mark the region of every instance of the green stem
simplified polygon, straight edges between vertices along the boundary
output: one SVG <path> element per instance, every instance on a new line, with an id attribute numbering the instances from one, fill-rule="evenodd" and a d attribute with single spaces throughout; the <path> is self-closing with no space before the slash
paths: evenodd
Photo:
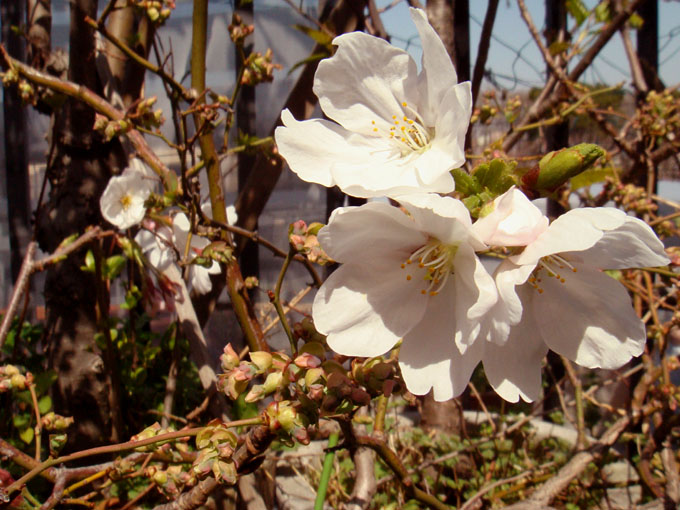
<path id="1" fill-rule="evenodd" d="M 38 465 L 6 488 L 5 493 L 8 497 L 32 479 L 53 466 L 92 456 L 110 453 L 116 453 L 133 449 L 157 443 L 187 437 L 197 436 L 205 427 L 196 427 L 162 434 L 146 439 L 115 444 L 92 448 L 61 457 L 48 459 Z M 262 417 L 258 417 L 228 422 L 223 425 L 230 428 L 251 425 L 258 425 L 262 423 Z"/>
<path id="2" fill-rule="evenodd" d="M 269 351 L 270 349 L 265 340 L 262 330 L 247 293 L 240 268 L 236 258 L 232 258 L 226 265 L 227 290 L 237 319 L 251 351 Z M 228 223 L 226 215 L 226 206 L 222 184 L 219 160 L 212 135 L 212 131 L 205 128 L 205 120 L 198 111 L 193 115 L 197 133 L 201 133 L 199 137 L 199 143 L 201 150 L 201 158 L 205 163 L 208 178 L 210 198 L 212 209 L 213 219 L 222 223 Z M 208 0 L 195 0 L 193 6 L 191 77 L 192 88 L 196 90 L 200 98 L 205 95 L 205 73 L 206 43 L 208 8 Z M 231 240 L 228 232 L 222 231 L 222 240 L 231 246 Z M 204 99 L 197 99 L 197 104 Z"/>
<path id="3" fill-rule="evenodd" d="M 388 403 L 389 399 L 383 394 L 378 397 L 377 405 L 374 422 L 373 433 L 376 437 L 383 438 L 384 436 L 385 420 Z"/>
<path id="4" fill-rule="evenodd" d="M 546 120 L 536 122 L 522 126 L 513 130 L 516 132 L 522 132 L 538 128 L 542 126 L 548 126 L 562 122 L 563 120 L 579 107 L 584 101 L 597 95 L 614 91 L 620 89 L 622 85 L 622 82 L 611 87 L 595 90 L 585 94 L 578 100 L 563 111 L 556 115 Z"/>
<path id="5" fill-rule="evenodd" d="M 285 259 L 278 277 L 273 295 L 271 300 L 276 310 L 282 326 L 289 340 L 291 347 L 292 355 L 297 356 L 297 343 L 291 330 L 281 303 L 280 294 L 284 278 L 291 261 L 296 253 L 293 247 L 291 246 Z"/>
<path id="6" fill-rule="evenodd" d="M 314 510 L 323 510 L 323 506 L 325 501 L 329 481 L 332 470 L 335 453 L 334 447 L 338 444 L 339 434 L 337 431 L 330 434 L 328 441 L 328 450 L 325 455 L 320 481 L 314 506 Z"/>

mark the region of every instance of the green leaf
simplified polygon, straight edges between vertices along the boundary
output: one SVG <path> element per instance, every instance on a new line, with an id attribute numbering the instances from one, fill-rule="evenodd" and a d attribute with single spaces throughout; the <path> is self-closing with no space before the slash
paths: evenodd
<path id="1" fill-rule="evenodd" d="M 451 171 L 455 181 L 456 191 L 465 196 L 473 195 L 481 192 L 482 188 L 476 177 L 469 174 L 462 169 L 458 168 Z"/>
<path id="2" fill-rule="evenodd" d="M 567 11 L 574 19 L 577 25 L 581 25 L 587 18 L 590 13 L 582 0 L 566 0 L 566 5 Z"/>
<path id="3" fill-rule="evenodd" d="M 37 394 L 41 395 L 47 392 L 50 387 L 57 379 L 57 374 L 55 370 L 48 370 L 50 371 L 41 372 L 36 375 L 35 376 L 34 382 Z"/>
<path id="4" fill-rule="evenodd" d="M 642 27 L 644 23 L 644 19 L 636 13 L 633 13 L 628 20 L 628 23 L 630 27 L 636 30 L 638 30 Z"/>
<path id="5" fill-rule="evenodd" d="M 126 257 L 119 255 L 114 255 L 106 259 L 104 274 L 105 277 L 110 280 L 116 278 L 120 273 L 126 262 Z"/>
<path id="6" fill-rule="evenodd" d="M 12 420 L 15 427 L 20 429 L 28 426 L 30 422 L 30 415 L 27 413 L 17 414 L 13 415 Z"/>
<path id="7" fill-rule="evenodd" d="M 296 24 L 294 28 L 305 34 L 319 44 L 328 48 L 329 49 L 331 48 L 333 37 L 330 35 L 324 32 L 307 26 Z"/>
<path id="8" fill-rule="evenodd" d="M 609 0 L 604 0 L 599 3 L 595 8 L 595 16 L 597 21 L 603 23 L 608 23 L 611 19 L 611 11 L 609 3 Z"/>
<path id="9" fill-rule="evenodd" d="M 472 174 L 477 180 L 481 186 L 497 196 L 502 194 L 508 190 L 512 185 L 516 184 L 513 172 L 517 165 L 515 161 L 508 162 L 500 158 L 496 158 L 490 162 L 478 166 Z"/>
<path id="10" fill-rule="evenodd" d="M 553 57 L 562 53 L 569 49 L 571 45 L 568 41 L 554 41 L 548 48 L 550 53 Z"/>
<path id="11" fill-rule="evenodd" d="M 51 396 L 45 395 L 39 399 L 38 402 L 38 408 L 41 414 L 45 414 L 51 410 L 52 406 L 52 401 L 50 397 Z"/>
<path id="12" fill-rule="evenodd" d="M 617 172 L 611 167 L 598 167 L 589 169 L 577 175 L 570 180 L 570 185 L 573 190 L 591 186 L 591 185 L 605 181 L 607 177 L 615 177 Z"/>
<path id="13" fill-rule="evenodd" d="M 245 402 L 246 392 L 241 393 L 236 401 L 234 401 L 233 406 L 234 412 L 236 419 L 244 419 L 256 417 L 259 413 L 257 403 L 249 403 Z"/>
<path id="14" fill-rule="evenodd" d="M 85 257 L 85 265 L 81 266 L 81 270 L 85 272 L 89 272 L 94 273 L 95 271 L 95 262 L 94 255 L 92 251 L 93 250 L 88 250 Z"/>
<path id="15" fill-rule="evenodd" d="M 34 431 L 32 427 L 29 427 L 24 429 L 19 432 L 19 435 L 22 440 L 23 441 L 28 444 L 32 442 L 34 438 Z"/>
<path id="16" fill-rule="evenodd" d="M 321 60 L 330 56 L 330 52 L 318 52 L 320 53 L 315 53 L 304 59 L 294 64 L 289 71 L 288 75 L 292 74 L 297 68 L 305 65 L 309 63 Z"/>

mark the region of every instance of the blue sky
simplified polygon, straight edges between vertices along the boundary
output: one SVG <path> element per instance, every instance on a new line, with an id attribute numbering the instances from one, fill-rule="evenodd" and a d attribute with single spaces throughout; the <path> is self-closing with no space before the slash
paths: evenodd
<path id="1" fill-rule="evenodd" d="M 543 82 L 541 75 L 545 67 L 541 56 L 534 44 L 514 0 L 501 0 L 494 29 L 487 67 L 492 70 L 501 86 L 513 90 L 539 85 Z M 680 1 L 659 1 L 659 21 L 661 78 L 667 86 L 680 84 Z M 621 81 L 629 82 L 629 71 L 620 36 L 616 34 L 609 42 L 590 70 L 585 73 L 584 80 L 591 82 L 617 83 Z M 383 21 L 395 44 L 408 49 L 419 62 L 421 53 L 416 31 L 410 21 L 406 2 L 401 2 L 383 14 Z M 487 6 L 487 1 L 473 0 L 470 3 L 471 55 L 474 66 L 481 29 Z M 544 19 L 544 0 L 526 0 L 527 4 L 535 24 L 541 29 Z M 380 8 L 390 4 L 392 0 L 376 0 Z M 586 4 L 592 7 L 598 2 L 586 0 Z"/>

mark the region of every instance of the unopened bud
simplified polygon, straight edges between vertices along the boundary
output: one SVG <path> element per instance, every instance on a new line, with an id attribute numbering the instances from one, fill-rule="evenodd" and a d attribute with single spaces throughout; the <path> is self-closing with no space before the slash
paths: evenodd
<path id="1" fill-rule="evenodd" d="M 20 374 L 14 374 L 10 379 L 11 385 L 13 389 L 18 390 L 24 390 L 26 387 L 26 378 L 24 375 Z"/>
<path id="2" fill-rule="evenodd" d="M 272 363 L 272 356 L 269 352 L 263 351 L 250 352 L 250 358 L 252 362 L 257 368 L 258 372 L 261 373 L 265 371 L 271 367 Z"/>
<path id="3" fill-rule="evenodd" d="M 569 148 L 551 152 L 546 155 L 540 160 L 538 177 L 534 188 L 540 190 L 553 191 L 573 177 L 588 169 L 597 159 L 606 153 L 602 148 L 595 144 L 582 143 Z"/>

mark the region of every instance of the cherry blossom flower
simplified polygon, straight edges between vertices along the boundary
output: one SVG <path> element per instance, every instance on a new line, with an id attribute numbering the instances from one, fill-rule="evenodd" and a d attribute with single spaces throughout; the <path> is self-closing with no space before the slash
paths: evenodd
<path id="1" fill-rule="evenodd" d="M 191 232 L 191 226 L 188 217 L 183 213 L 177 213 L 173 219 L 173 229 L 174 243 L 179 253 L 180 258 L 184 258 L 188 254 L 188 262 L 195 256 L 201 254 L 203 250 L 210 244 L 209 240 Z M 189 287 L 193 289 L 200 294 L 207 294 L 212 288 L 212 284 L 210 280 L 210 274 L 219 274 L 221 270 L 219 263 L 213 260 L 209 268 L 196 264 L 192 264 L 188 266 L 188 279 Z M 230 224 L 234 224 L 237 218 L 235 209 L 232 205 L 227 208 L 227 219 Z M 210 217 L 212 210 L 209 203 L 202 206 L 203 213 Z M 189 245 L 187 249 L 187 242 Z"/>
<path id="2" fill-rule="evenodd" d="M 104 219 L 120 229 L 124 230 L 140 223 L 146 214 L 145 202 L 158 181 L 152 171 L 137 158 L 133 158 L 129 165 L 121 175 L 112 177 L 109 181 L 100 199 L 100 209 Z"/>
<path id="3" fill-rule="evenodd" d="M 135 237 L 135 241 L 146 256 L 150 264 L 155 268 L 162 272 L 171 264 L 175 262 L 177 258 L 174 248 L 173 232 L 171 228 L 161 224 L 157 225 L 155 222 L 144 222 L 143 226 L 147 228 L 141 228 Z"/>
<path id="4" fill-rule="evenodd" d="M 334 211 L 327 226 L 321 229 L 317 238 L 329 256 L 343 264 L 322 285 L 313 302 L 313 318 L 318 331 L 327 335 L 328 346 L 342 355 L 371 357 L 386 353 L 403 339 L 399 355 L 401 370 L 408 389 L 415 394 L 425 394 L 433 388 L 435 400 L 446 400 L 462 392 L 479 358 L 470 363 L 468 351 L 476 353 L 470 344 L 479 333 L 484 315 L 494 304 L 497 298 L 495 285 L 474 252 L 487 248 L 475 234 L 468 211 L 459 200 L 432 194 L 400 196 L 399 201 L 408 213 L 384 203 L 372 202 L 359 207 L 345 207 Z"/>
<path id="5" fill-rule="evenodd" d="M 314 91 L 325 114 L 336 122 L 319 119 L 298 122 L 287 109 L 282 112 L 283 126 L 276 129 L 275 137 L 280 152 L 291 168 L 301 179 L 329 187 L 337 185 L 346 193 L 357 197 L 392 196 L 416 192 L 452 192 L 455 183 L 449 172 L 464 163 L 464 139 L 471 113 L 471 94 L 469 81 L 458 85 L 456 72 L 442 42 L 428 22 L 424 10 L 410 9 L 411 17 L 419 33 L 423 50 L 422 70 L 419 74 L 416 64 L 407 53 L 379 38 L 359 32 L 344 34 L 333 40 L 338 49 L 332 57 L 321 62 L 315 75 Z"/>
<path id="6" fill-rule="evenodd" d="M 486 340 L 475 342 L 475 355 L 482 359 L 487 377 L 497 393 L 507 400 L 515 402 L 521 398 L 529 402 L 539 397 L 541 388 L 541 360 L 550 349 L 587 368 L 616 369 L 643 352 L 646 339 L 645 327 L 632 308 L 629 296 L 624 286 L 603 271 L 639 267 L 662 266 L 669 262 L 661 242 L 647 224 L 614 208 L 582 208 L 571 210 L 547 225 L 547 221 L 536 207 L 518 190 L 512 189 L 496 201 L 496 210 L 475 224 L 483 240 L 490 245 L 525 246 L 522 251 L 503 261 L 494 274 L 500 299 L 489 313 L 483 334 Z M 487 229 L 482 223 L 497 223 L 499 229 Z M 514 240 L 506 234 L 522 232 Z"/>

